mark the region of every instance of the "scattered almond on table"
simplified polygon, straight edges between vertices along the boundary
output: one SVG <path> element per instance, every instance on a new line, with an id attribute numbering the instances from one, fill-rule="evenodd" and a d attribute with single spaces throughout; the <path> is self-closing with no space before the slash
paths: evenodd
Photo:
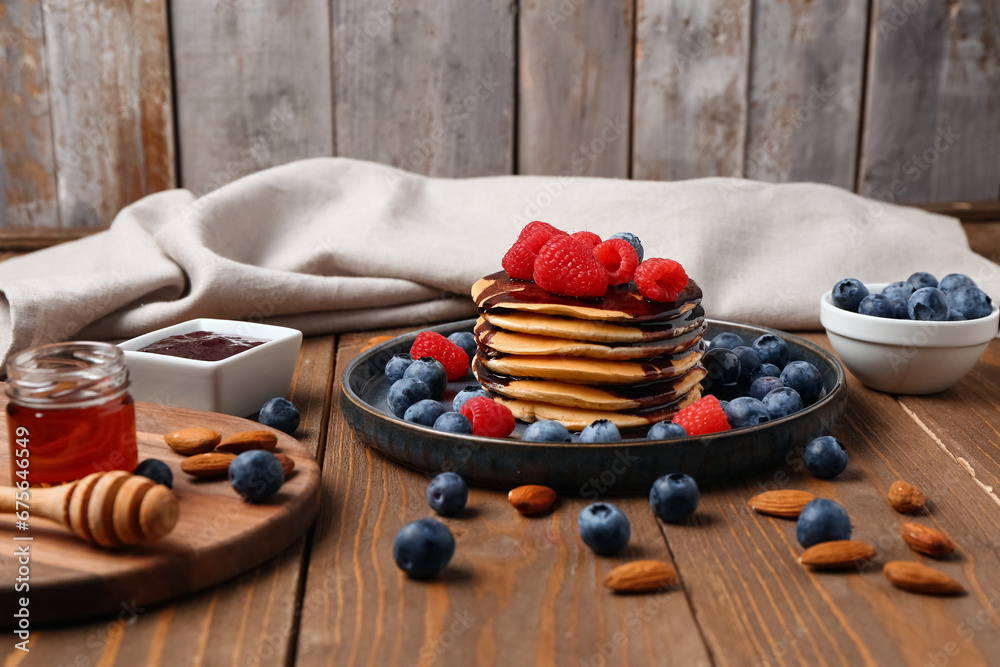
<path id="1" fill-rule="evenodd" d="M 165 442 L 171 449 L 179 454 L 186 456 L 209 452 L 215 448 L 221 441 L 221 435 L 213 429 L 207 428 L 183 428 L 164 435 Z"/>
<path id="2" fill-rule="evenodd" d="M 890 504 L 897 512 L 904 513 L 914 513 L 922 511 L 925 507 L 926 502 L 924 494 L 915 486 L 903 480 L 896 480 L 890 487 L 888 494 L 888 499 Z"/>
<path id="3" fill-rule="evenodd" d="M 203 478 L 221 477 L 226 475 L 231 462 L 236 458 L 236 454 L 221 452 L 209 452 L 192 455 L 181 463 L 181 470 L 194 477 Z"/>
<path id="4" fill-rule="evenodd" d="M 799 563 L 817 569 L 848 569 L 875 558 L 877 552 L 873 546 L 863 542 L 850 540 L 837 540 L 820 543 L 806 549 L 799 558 Z"/>
<path id="5" fill-rule="evenodd" d="M 216 447 L 217 451 L 237 454 L 251 450 L 259 450 L 273 451 L 277 444 L 277 437 L 274 433 L 264 430 L 250 430 L 234 433 L 225 437 Z"/>
<path id="6" fill-rule="evenodd" d="M 756 495 L 748 501 L 748 505 L 755 511 L 762 514 L 786 518 L 797 518 L 805 506 L 817 497 L 813 494 L 806 491 L 789 489 L 769 491 Z"/>
<path id="7" fill-rule="evenodd" d="M 885 564 L 883 572 L 891 584 L 904 590 L 923 594 L 948 595 L 961 594 L 965 592 L 964 587 L 948 575 L 921 563 L 909 561 L 893 561 Z"/>
<path id="8" fill-rule="evenodd" d="M 954 552 L 955 548 L 954 543 L 942 532 L 934 528 L 913 522 L 904 522 L 901 526 L 901 534 L 904 541 L 915 551 L 937 558 L 946 556 Z"/>
<path id="9" fill-rule="evenodd" d="M 540 485 L 524 485 L 511 490 L 508 495 L 508 501 L 517 511 L 524 515 L 534 515 L 542 513 L 551 508 L 557 499 L 557 494 L 553 489 Z"/>
<path id="10" fill-rule="evenodd" d="M 639 560 L 620 565 L 611 570 L 604 579 L 604 585 L 615 592 L 629 593 L 648 592 L 660 590 L 678 584 L 679 578 L 674 567 L 667 563 L 655 560 Z"/>

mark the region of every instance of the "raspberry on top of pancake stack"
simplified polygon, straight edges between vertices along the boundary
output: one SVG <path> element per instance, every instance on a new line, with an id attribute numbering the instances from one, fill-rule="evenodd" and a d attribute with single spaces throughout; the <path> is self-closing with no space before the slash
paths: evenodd
<path id="1" fill-rule="evenodd" d="M 480 383 L 522 421 L 556 420 L 572 430 L 580 430 L 598 419 L 608 419 L 620 428 L 639 427 L 670 419 L 701 396 L 700 381 L 708 374 L 700 362 L 704 352 L 704 312 L 700 305 L 702 291 L 675 260 L 656 258 L 642 259 L 642 244 L 631 234 L 620 234 L 603 241 L 593 232 L 567 233 L 538 220 L 527 225 L 502 260 L 504 270 L 482 278 L 471 289 L 481 315 L 474 330 L 478 349 L 472 368 Z"/>

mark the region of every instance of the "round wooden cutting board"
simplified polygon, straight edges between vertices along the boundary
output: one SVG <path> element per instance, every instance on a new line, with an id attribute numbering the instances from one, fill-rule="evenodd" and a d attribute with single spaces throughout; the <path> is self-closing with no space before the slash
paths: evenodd
<path id="1" fill-rule="evenodd" d="M 136 403 L 139 459 L 159 458 L 171 467 L 180 510 L 179 523 L 168 537 L 147 545 L 110 550 L 89 545 L 52 522 L 32 517 L 27 533 L 16 529 L 14 516 L 0 514 L 0 609 L 18 610 L 17 599 L 28 597 L 31 625 L 119 612 L 124 608 L 141 607 L 202 589 L 246 571 L 277 555 L 306 530 L 316 516 L 320 494 L 320 470 L 312 455 L 293 438 L 278 431 L 278 450 L 294 459 L 295 467 L 278 493 L 264 504 L 245 503 L 231 488 L 226 479 L 196 480 L 179 470 L 184 458 L 170 450 L 162 439 L 163 434 L 185 427 L 210 427 L 225 436 L 238 431 L 266 428 L 259 424 L 232 416 L 143 403 Z M 30 544 L 29 591 L 16 591 L 19 564 L 15 549 Z M 0 462 L 0 485 L 11 485 L 8 435 L 5 424 L 0 430 L 0 440 L 5 444 Z M 8 613 L 0 625 L 9 627 L 12 619 Z M 13 537 L 32 537 L 32 541 L 14 541 Z"/>

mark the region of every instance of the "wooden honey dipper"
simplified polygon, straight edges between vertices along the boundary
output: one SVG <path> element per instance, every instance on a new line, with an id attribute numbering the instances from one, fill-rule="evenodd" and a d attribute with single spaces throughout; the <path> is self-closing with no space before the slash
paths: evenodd
<path id="1" fill-rule="evenodd" d="M 116 547 L 156 540 L 168 534 L 176 525 L 179 512 L 177 498 L 166 486 L 156 484 L 148 478 L 121 471 L 96 472 L 75 482 L 48 488 L 31 488 L 29 504 L 31 517 L 43 517 L 61 524 L 86 541 L 105 547 Z M 0 513 L 15 513 L 15 489 L 11 487 L 0 487 Z"/>

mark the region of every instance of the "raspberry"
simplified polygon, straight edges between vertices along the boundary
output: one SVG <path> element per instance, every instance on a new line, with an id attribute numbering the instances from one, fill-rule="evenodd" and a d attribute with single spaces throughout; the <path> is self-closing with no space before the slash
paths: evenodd
<path id="1" fill-rule="evenodd" d="M 525 280 L 532 280 L 534 263 L 538 253 L 543 246 L 554 237 L 566 235 L 566 233 L 544 222 L 534 221 L 525 226 L 520 233 L 517 240 L 504 256 L 501 263 L 506 272 L 513 278 Z"/>
<path id="2" fill-rule="evenodd" d="M 474 435 L 503 438 L 509 436 L 515 428 L 515 420 L 509 408 L 489 398 L 481 396 L 476 396 L 466 401 L 462 406 L 460 411 L 472 424 L 472 431 Z"/>
<path id="3" fill-rule="evenodd" d="M 449 381 L 457 380 L 465 375 L 469 368 L 469 357 L 463 349 L 436 332 L 426 331 L 419 333 L 411 346 L 410 354 L 415 360 L 424 357 L 430 357 L 440 362 L 444 367 Z"/>
<path id="4" fill-rule="evenodd" d="M 604 268 L 594 255 L 591 248 L 570 236 L 560 236 L 551 240 L 541 249 L 535 262 L 533 276 L 536 283 L 542 288 L 550 292 L 576 297 L 601 297 L 607 292 L 607 275 Z"/>
<path id="5" fill-rule="evenodd" d="M 639 263 L 636 251 L 628 242 L 619 238 L 613 238 L 601 243 L 594 248 L 594 255 L 607 271 L 607 280 L 609 285 L 613 286 L 625 284 L 631 282 L 634 276 L 635 270 Z"/>
<path id="6" fill-rule="evenodd" d="M 634 279 L 641 295 L 649 299 L 661 302 L 673 302 L 688 283 L 688 277 L 682 266 L 674 260 L 657 258 L 650 258 L 639 264 L 635 271 Z"/>
<path id="7" fill-rule="evenodd" d="M 595 233 L 588 231 L 579 231 L 570 235 L 574 238 L 591 247 L 594 247 L 601 243 L 601 238 Z"/>
<path id="8" fill-rule="evenodd" d="M 707 395 L 679 411 L 672 421 L 685 429 L 689 436 L 709 434 L 731 430 L 731 427 L 722 408 L 718 399 L 712 395 Z"/>

